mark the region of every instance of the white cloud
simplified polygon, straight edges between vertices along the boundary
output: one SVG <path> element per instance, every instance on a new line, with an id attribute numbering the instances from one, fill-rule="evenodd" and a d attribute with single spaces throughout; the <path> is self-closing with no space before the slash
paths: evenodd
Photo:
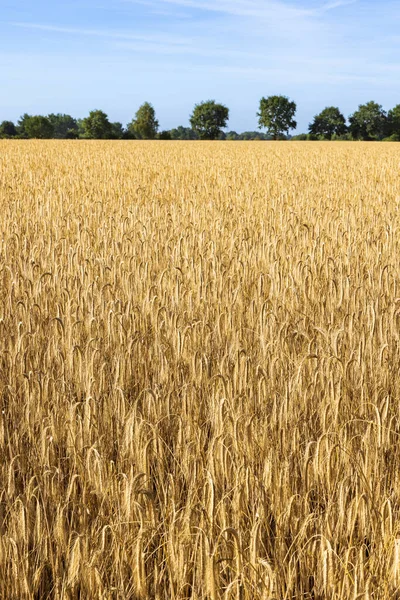
<path id="1" fill-rule="evenodd" d="M 159 34 L 148 35 L 133 33 L 129 33 L 105 30 L 87 29 L 72 27 L 68 27 L 49 24 L 45 24 L 25 22 L 10 22 L 9 25 L 20 28 L 37 30 L 51 32 L 68 34 L 80 36 L 106 38 L 117 40 L 133 40 L 145 42 L 165 42 L 169 44 L 179 45 L 182 44 L 190 44 L 192 38 L 180 38 L 175 36 Z"/>
<path id="2" fill-rule="evenodd" d="M 351 5 L 359 1 L 357 0 L 334 0 L 331 2 L 329 2 L 325 4 L 320 8 L 318 12 L 321 13 L 327 12 L 334 9 L 343 7 Z"/>
<path id="3" fill-rule="evenodd" d="M 275 19 L 287 20 L 317 16 L 334 9 L 356 3 L 359 0 L 333 0 L 322 5 L 316 8 L 310 8 L 303 6 L 297 7 L 290 3 L 276 0 L 166 0 L 122 0 L 134 4 L 139 4 L 156 7 L 157 6 L 170 5 L 226 14 L 234 16 L 251 17 L 266 19 Z"/>
<path id="4" fill-rule="evenodd" d="M 158 0 L 124 0 L 133 4 L 144 4 L 150 6 L 172 5 L 192 9 L 197 9 L 234 16 L 247 17 L 252 17 L 260 19 L 295 19 L 312 15 L 314 11 L 304 8 L 297 8 L 291 5 L 275 0 L 266 1 L 262 0 Z"/>

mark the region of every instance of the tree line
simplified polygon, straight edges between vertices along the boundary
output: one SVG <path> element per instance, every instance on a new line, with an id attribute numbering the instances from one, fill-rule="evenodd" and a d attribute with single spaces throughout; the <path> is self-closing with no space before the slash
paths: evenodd
<path id="1" fill-rule="evenodd" d="M 154 108 L 148 101 L 140 106 L 131 122 L 124 127 L 122 123 L 110 121 L 107 114 L 101 110 L 92 110 L 86 118 L 78 119 L 66 114 L 32 115 L 24 114 L 15 125 L 12 121 L 3 121 L 0 125 L 0 138 L 73 139 L 121 139 L 212 140 L 218 139 L 235 140 L 245 139 L 276 140 L 282 139 L 303 140 L 379 140 L 400 141 L 400 104 L 387 112 L 383 110 L 381 105 L 373 101 L 359 105 L 358 109 L 346 119 L 338 107 L 327 107 L 314 117 L 308 128 L 308 133 L 292 136 L 288 133 L 297 127 L 295 117 L 298 105 L 287 97 L 275 95 L 260 99 L 258 115 L 258 127 L 266 132 L 249 131 L 240 134 L 234 131 L 224 132 L 229 119 L 229 108 L 213 100 L 205 101 L 195 105 L 189 120 L 190 127 L 179 126 L 170 130 L 160 131 Z"/>

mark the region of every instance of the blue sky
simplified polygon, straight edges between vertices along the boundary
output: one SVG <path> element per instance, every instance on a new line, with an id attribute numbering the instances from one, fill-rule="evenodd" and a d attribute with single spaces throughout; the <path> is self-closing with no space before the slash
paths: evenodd
<path id="1" fill-rule="evenodd" d="M 83 118 L 93 108 L 105 109 L 112 121 L 129 122 L 140 104 L 147 100 L 154 105 L 162 130 L 187 123 L 194 103 L 214 98 L 230 107 L 229 129 L 240 131 L 256 129 L 259 98 L 272 94 L 285 94 L 298 103 L 298 131 L 304 131 L 313 116 L 327 105 L 338 105 L 347 117 L 359 104 L 374 99 L 388 109 L 400 102 L 400 1 L 374 0 L 305 0 L 293 2 L 282 0 L 72 0 L 57 2 L 46 0 L 1 0 L 0 45 L 0 69 L 3 83 L 0 98 L 0 119 L 17 120 L 22 113 L 41 114 L 64 112 Z"/>

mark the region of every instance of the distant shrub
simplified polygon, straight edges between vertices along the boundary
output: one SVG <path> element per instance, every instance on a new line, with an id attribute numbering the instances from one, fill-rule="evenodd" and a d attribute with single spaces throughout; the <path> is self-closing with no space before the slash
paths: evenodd
<path id="1" fill-rule="evenodd" d="M 65 135 L 65 139 L 78 139 L 79 137 L 79 133 L 77 130 L 73 129 L 68 129 Z"/>
<path id="2" fill-rule="evenodd" d="M 170 131 L 164 130 L 159 133 L 157 137 L 161 140 L 171 140 L 172 138 Z"/>
<path id="3" fill-rule="evenodd" d="M 317 141 L 324 138 L 322 138 L 314 134 L 308 134 L 302 133 L 304 134 L 299 134 L 291 138 L 292 141 Z"/>
<path id="4" fill-rule="evenodd" d="M 381 141 L 388 142 L 399 142 L 400 140 L 400 135 L 395 133 L 388 137 L 386 137 Z"/>

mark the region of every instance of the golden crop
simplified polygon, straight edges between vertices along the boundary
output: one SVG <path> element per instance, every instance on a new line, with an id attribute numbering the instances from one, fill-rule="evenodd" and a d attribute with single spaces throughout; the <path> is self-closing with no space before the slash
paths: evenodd
<path id="1" fill-rule="evenodd" d="M 0 594 L 1 600 L 45 599 L 86 600 L 250 600 L 395 598 L 400 582 L 400 145 L 351 143 L 27 142 L 1 141 L 0 146 Z"/>

